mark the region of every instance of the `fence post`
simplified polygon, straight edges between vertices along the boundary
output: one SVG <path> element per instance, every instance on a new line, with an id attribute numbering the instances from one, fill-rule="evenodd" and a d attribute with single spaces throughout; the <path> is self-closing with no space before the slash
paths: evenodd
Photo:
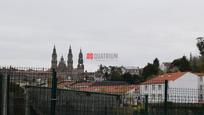
<path id="1" fill-rule="evenodd" d="M 164 100 L 164 115 L 167 115 L 168 103 L 167 101 L 168 97 L 168 80 L 165 80 L 165 90 L 164 95 L 165 93 Z"/>
<path id="2" fill-rule="evenodd" d="M 57 74 L 55 69 L 53 69 L 52 72 L 52 82 L 51 95 L 51 113 L 49 114 L 53 115 L 56 115 L 56 96 L 57 82 Z"/>
<path id="3" fill-rule="evenodd" d="M 9 108 L 10 104 L 10 98 L 9 100 L 10 96 L 9 94 L 10 86 L 10 75 L 8 73 L 7 78 L 7 115 L 9 115 L 10 109 L 9 111 L 10 106 Z"/>
<path id="4" fill-rule="evenodd" d="M 5 74 L 1 77 L 3 77 L 2 80 L 2 115 L 7 115 L 7 89 L 8 91 L 7 86 L 8 86 L 7 83 L 8 83 L 7 80 L 7 74 Z"/>
<path id="5" fill-rule="evenodd" d="M 29 99 L 30 94 L 29 87 L 27 85 L 25 88 L 26 93 L 26 97 L 25 110 L 25 115 L 30 115 L 30 99 L 29 101 L 30 97 Z"/>
<path id="6" fill-rule="evenodd" d="M 0 115 L 2 115 L 2 93 L 3 95 L 2 88 L 2 82 L 3 84 L 2 79 L 2 74 L 0 72 Z"/>
<path id="7" fill-rule="evenodd" d="M 106 104 L 105 107 L 105 115 L 108 115 L 107 108 Z"/>
<path id="8" fill-rule="evenodd" d="M 145 95 L 145 114 L 148 115 L 148 95 Z"/>

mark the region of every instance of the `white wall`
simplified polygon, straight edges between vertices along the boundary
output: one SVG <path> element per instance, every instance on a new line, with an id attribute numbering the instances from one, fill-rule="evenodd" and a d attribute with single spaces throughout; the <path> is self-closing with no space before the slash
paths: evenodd
<path id="1" fill-rule="evenodd" d="M 187 72 L 182 76 L 174 81 L 169 81 L 168 84 L 168 100 L 172 102 L 183 103 L 196 103 L 198 102 L 199 94 L 198 90 L 199 86 L 199 77 L 196 75 L 189 72 Z M 164 101 L 164 92 L 165 88 L 164 84 L 149 84 L 145 85 L 141 85 L 140 88 L 140 94 L 143 95 L 147 95 L 148 93 L 149 98 L 149 102 L 157 102 Z M 160 90 L 158 90 L 158 85 L 162 85 L 162 89 Z M 152 90 L 152 86 L 155 85 L 155 90 Z M 145 90 L 145 86 L 149 87 L 148 88 L 148 90 Z M 162 97 L 158 97 L 159 95 L 161 96 L 162 94 Z M 152 97 L 157 96 L 154 98 Z"/>
<path id="2" fill-rule="evenodd" d="M 142 96 L 147 95 L 148 95 L 149 102 L 162 102 L 164 99 L 164 91 L 165 85 L 163 84 L 146 84 L 146 85 L 141 85 L 140 88 L 140 93 Z M 153 91 L 153 85 L 154 85 L 155 89 Z M 159 85 L 161 85 L 161 89 L 159 89 Z M 147 90 L 145 87 L 147 86 Z"/>
<path id="3" fill-rule="evenodd" d="M 169 82 L 168 85 L 169 83 L 169 88 L 183 88 L 194 89 L 198 89 L 198 81 L 199 77 L 196 75 L 189 72 L 186 73 L 181 77 L 177 79 L 174 81 L 169 81 Z"/>
<path id="4" fill-rule="evenodd" d="M 186 103 L 184 102 L 192 103 L 196 103 L 198 102 L 199 94 L 198 88 L 199 84 L 198 80 L 199 78 L 198 76 L 189 72 L 187 72 L 187 73 L 183 75 L 183 76 L 179 78 L 174 81 L 169 81 L 168 93 L 169 95 L 169 101 L 181 103 Z"/>
<path id="5" fill-rule="evenodd" d="M 200 91 L 199 90 L 199 94 L 200 98 L 199 96 L 200 101 L 204 102 L 204 76 L 199 76 L 198 83 L 199 81 L 199 86 L 198 87 Z"/>

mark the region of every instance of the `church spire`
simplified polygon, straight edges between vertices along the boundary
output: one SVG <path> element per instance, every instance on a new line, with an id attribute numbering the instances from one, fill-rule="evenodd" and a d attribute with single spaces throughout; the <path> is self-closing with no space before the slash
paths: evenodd
<path id="1" fill-rule="evenodd" d="M 59 61 L 64 62 L 64 58 L 62 54 L 61 59 L 61 60 Z"/>
<path id="2" fill-rule="evenodd" d="M 56 69 L 57 67 L 57 55 L 55 45 L 54 46 L 52 55 L 51 66 L 52 69 Z"/>
<path id="3" fill-rule="evenodd" d="M 69 47 L 69 54 L 72 54 L 71 44 Z"/>
<path id="4" fill-rule="evenodd" d="M 81 48 L 80 49 L 78 62 L 78 67 L 77 65 L 78 69 L 84 69 L 83 60 L 83 56 Z"/>
<path id="5" fill-rule="evenodd" d="M 68 71 L 71 73 L 73 69 L 73 56 L 72 52 L 71 45 L 69 46 L 68 59 L 67 61 Z"/>

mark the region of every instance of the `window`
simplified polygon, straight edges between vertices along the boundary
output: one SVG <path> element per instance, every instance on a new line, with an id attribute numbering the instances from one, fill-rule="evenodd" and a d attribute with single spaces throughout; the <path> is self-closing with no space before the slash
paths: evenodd
<path id="1" fill-rule="evenodd" d="M 162 85 L 158 85 L 158 90 L 162 90 Z"/>
<path id="2" fill-rule="evenodd" d="M 152 90 L 155 90 L 155 85 L 152 85 Z"/>
<path id="3" fill-rule="evenodd" d="M 200 77 L 200 81 L 203 81 L 203 77 Z"/>
<path id="4" fill-rule="evenodd" d="M 152 94 L 152 99 L 154 102 L 155 98 L 155 94 Z"/>
<path id="5" fill-rule="evenodd" d="M 162 100 L 162 94 L 158 94 L 158 100 Z"/>
<path id="6" fill-rule="evenodd" d="M 204 95 L 200 94 L 200 100 L 203 100 L 203 96 Z"/>
<path id="7" fill-rule="evenodd" d="M 200 90 L 204 89 L 203 88 L 201 84 L 200 86 Z"/>
<path id="8" fill-rule="evenodd" d="M 148 86 L 146 84 L 145 86 L 145 90 L 148 90 Z"/>

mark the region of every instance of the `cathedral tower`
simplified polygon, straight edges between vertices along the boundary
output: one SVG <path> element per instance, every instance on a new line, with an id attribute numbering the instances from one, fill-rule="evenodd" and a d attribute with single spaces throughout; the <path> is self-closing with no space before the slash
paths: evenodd
<path id="1" fill-rule="evenodd" d="M 66 72 L 66 64 L 62 55 L 58 66 L 58 72 Z"/>
<path id="2" fill-rule="evenodd" d="M 77 70 L 78 68 L 79 73 L 83 73 L 84 71 L 83 57 L 82 50 L 80 48 L 80 51 L 79 56 Z"/>
<path id="3" fill-rule="evenodd" d="M 68 73 L 71 74 L 73 70 L 73 56 L 71 46 L 70 44 L 68 55 L 67 65 Z"/>
<path id="4" fill-rule="evenodd" d="M 55 46 L 54 46 L 52 55 L 51 66 L 52 69 L 57 69 L 57 55 Z"/>

